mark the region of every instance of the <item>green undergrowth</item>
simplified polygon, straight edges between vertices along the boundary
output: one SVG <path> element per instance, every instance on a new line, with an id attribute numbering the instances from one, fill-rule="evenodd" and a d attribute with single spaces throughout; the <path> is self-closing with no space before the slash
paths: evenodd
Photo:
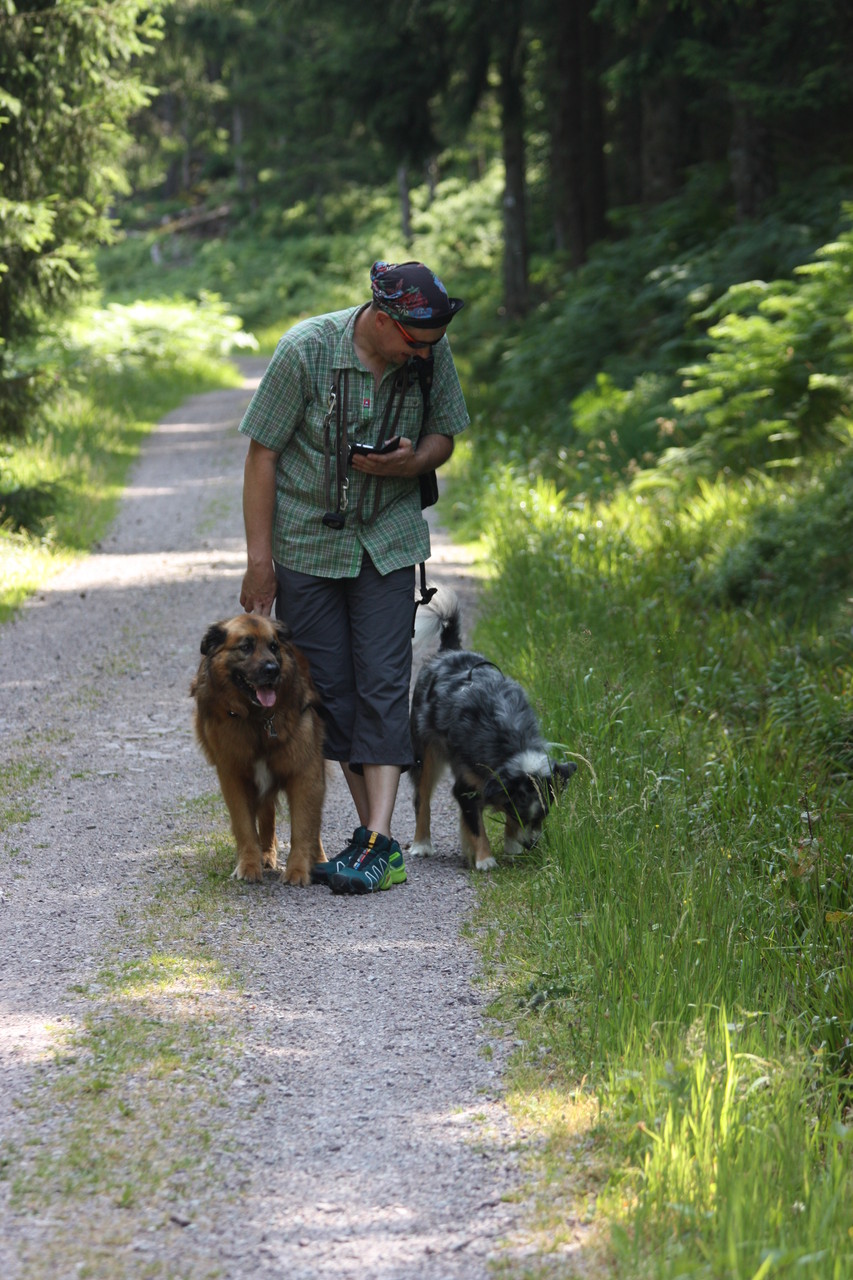
<path id="1" fill-rule="evenodd" d="M 146 436 L 160 419 L 192 394 L 240 384 L 241 378 L 226 356 L 249 341 L 216 301 L 207 300 L 200 304 L 87 307 L 41 357 L 41 363 L 56 370 L 58 390 L 46 399 L 26 436 L 0 445 L 0 622 L 11 615 L 21 602 L 55 572 L 92 547 L 102 537 L 114 515 L 130 469 Z"/>
<path id="2" fill-rule="evenodd" d="M 501 168 L 493 164 L 478 181 L 444 178 L 432 193 L 425 184 L 412 187 L 412 239 L 408 244 L 401 233 L 397 185 L 373 186 L 344 185 L 331 196 L 308 198 L 284 209 L 278 203 L 262 206 L 244 226 L 230 228 L 226 234 L 198 237 L 181 231 L 179 223 L 154 221 L 148 212 L 144 230 L 133 225 L 132 211 L 128 210 L 126 238 L 100 253 L 98 270 L 106 293 L 123 304 L 140 297 L 196 299 L 212 289 L 258 339 L 262 352 L 271 353 L 282 333 L 300 318 L 357 304 L 369 298 L 369 270 L 375 259 L 400 262 L 416 258 L 431 264 L 452 292 L 466 298 L 466 328 L 470 337 L 493 322 L 499 299 Z M 154 245 L 158 265 L 151 264 Z"/>
<path id="3" fill-rule="evenodd" d="M 554 750 L 579 766 L 538 850 L 482 884 L 477 926 L 500 1014 L 517 1022 L 522 1042 L 514 1074 L 518 1107 L 523 1114 L 534 1097 L 551 1098 L 541 1125 L 547 1148 L 559 1102 L 580 1090 L 597 1103 L 597 1118 L 570 1147 L 562 1166 L 569 1181 L 573 1156 L 589 1142 L 609 1169 L 596 1208 L 611 1230 L 598 1260 L 623 1278 L 723 1277 L 740 1280 L 803 1276 L 832 1280 L 853 1274 L 850 1205 L 853 1201 L 853 854 L 850 843 L 853 790 L 853 615 L 845 569 L 820 527 L 835 493 L 845 493 L 847 460 L 836 470 L 777 482 L 755 477 L 702 484 L 691 497 L 619 491 L 611 500 L 572 503 L 542 480 L 532 487 L 505 478 L 487 509 L 494 568 L 478 623 L 476 645 L 528 687 Z M 554 1183 L 556 1158 L 543 1157 L 542 1176 Z"/>

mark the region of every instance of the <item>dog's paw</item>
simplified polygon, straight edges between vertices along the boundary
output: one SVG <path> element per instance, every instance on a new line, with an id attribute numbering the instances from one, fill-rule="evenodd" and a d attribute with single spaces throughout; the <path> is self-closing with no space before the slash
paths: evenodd
<path id="1" fill-rule="evenodd" d="M 483 872 L 493 870 L 497 865 L 495 858 L 491 856 L 479 861 L 475 862 L 475 870 Z"/>
<path id="2" fill-rule="evenodd" d="M 294 885 L 301 887 L 307 887 L 311 882 L 310 868 L 303 862 L 292 864 L 289 860 L 283 874 L 283 879 L 287 884 Z"/>
<path id="3" fill-rule="evenodd" d="M 434 853 L 434 848 L 431 839 L 414 841 L 408 846 L 406 851 L 408 855 L 412 857 L 425 856 L 432 856 Z"/>
<path id="4" fill-rule="evenodd" d="M 516 857 L 524 852 L 524 846 L 517 840 L 511 837 L 505 837 L 504 842 L 504 852 L 509 857 Z"/>
<path id="5" fill-rule="evenodd" d="M 232 873 L 232 878 L 244 881 L 248 883 L 261 883 L 263 880 L 263 867 L 253 864 L 244 864 L 239 862 Z"/>

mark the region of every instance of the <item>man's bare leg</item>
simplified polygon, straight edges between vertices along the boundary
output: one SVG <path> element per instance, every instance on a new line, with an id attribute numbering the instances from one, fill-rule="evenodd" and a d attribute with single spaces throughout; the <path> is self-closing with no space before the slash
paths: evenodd
<path id="1" fill-rule="evenodd" d="M 343 761 L 341 766 L 356 807 L 360 825 L 390 838 L 391 824 L 402 769 L 393 765 L 364 765 L 364 775 L 355 774 Z"/>

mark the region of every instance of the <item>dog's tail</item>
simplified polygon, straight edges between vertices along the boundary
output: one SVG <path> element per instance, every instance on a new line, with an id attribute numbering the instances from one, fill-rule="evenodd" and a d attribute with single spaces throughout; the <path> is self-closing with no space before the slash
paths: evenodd
<path id="1" fill-rule="evenodd" d="M 418 606 L 415 622 L 414 649 L 419 650 L 438 636 L 440 651 L 461 649 L 461 628 L 458 597 L 452 589 L 445 587 L 439 587 L 427 605 Z"/>

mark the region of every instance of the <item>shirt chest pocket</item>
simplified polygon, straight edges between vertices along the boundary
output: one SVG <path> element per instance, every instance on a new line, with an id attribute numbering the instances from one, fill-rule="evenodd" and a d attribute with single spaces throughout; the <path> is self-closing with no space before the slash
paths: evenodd
<path id="1" fill-rule="evenodd" d="M 347 434 L 350 441 L 374 444 L 379 440 L 391 390 L 394 384 L 390 380 L 377 391 L 373 378 L 369 376 L 357 376 L 350 372 L 346 419 Z M 394 434 L 406 437 L 417 443 L 422 417 L 422 400 L 419 387 L 415 384 L 406 391 L 401 406 L 399 402 L 399 390 L 394 394 L 384 439 Z M 305 422 L 306 432 L 311 448 L 322 454 L 325 450 L 325 422 L 330 406 L 328 389 L 325 394 L 318 388 L 313 399 L 305 409 Z M 333 455 L 336 448 L 337 416 L 333 409 L 329 425 L 329 446 Z"/>
<path id="2" fill-rule="evenodd" d="M 404 436 L 416 443 L 419 437 L 422 415 L 422 401 L 419 389 L 416 385 L 403 392 L 403 398 L 401 403 L 399 389 L 393 395 L 389 414 L 388 403 L 394 383 L 390 383 L 387 387 L 383 386 L 377 401 L 370 401 L 366 395 L 362 404 L 351 406 L 356 413 L 348 419 L 350 430 L 355 429 L 357 439 L 376 444 L 380 437 L 387 439 L 393 435 Z"/>

